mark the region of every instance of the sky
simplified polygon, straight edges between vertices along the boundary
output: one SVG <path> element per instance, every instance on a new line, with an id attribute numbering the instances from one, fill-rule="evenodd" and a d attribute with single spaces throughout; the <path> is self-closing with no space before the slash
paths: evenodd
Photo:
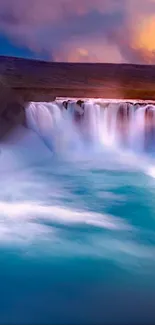
<path id="1" fill-rule="evenodd" d="M 6 55 L 40 59 L 61 62 L 92 62 L 131 63 L 139 63 L 150 64 L 155 63 L 155 0 L 0 0 L 0 55 Z"/>

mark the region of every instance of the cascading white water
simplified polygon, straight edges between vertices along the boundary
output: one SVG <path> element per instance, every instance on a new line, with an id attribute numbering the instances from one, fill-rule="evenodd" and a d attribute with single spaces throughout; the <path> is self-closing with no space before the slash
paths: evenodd
<path id="1" fill-rule="evenodd" d="M 151 152 L 155 146 L 155 106 L 151 105 L 136 105 L 129 103 L 109 103 L 104 107 L 93 100 L 89 100 L 84 103 L 84 112 L 81 116 L 81 108 L 74 100 L 68 102 L 67 110 L 63 105 L 63 102 L 45 103 L 30 103 L 26 110 L 27 126 L 39 134 L 47 145 L 53 150 L 58 151 L 75 150 L 89 146 L 102 146 L 107 148 L 119 147 L 123 147 L 142 152 L 151 148 Z"/>
<path id="2" fill-rule="evenodd" d="M 30 103 L 26 110 L 27 128 L 22 125 L 15 127 L 2 141 L 0 148 L 0 242 L 1 256 L 0 284 L 4 293 L 3 302 L 0 306 L 0 324 L 39 323 L 74 324 L 78 321 L 86 324 L 97 323 L 127 323 L 130 318 L 131 324 L 139 324 L 145 320 L 153 324 L 154 316 L 154 306 L 147 308 L 150 297 L 155 300 L 155 209 L 154 205 L 155 195 L 155 158 L 140 153 L 145 150 L 151 151 L 154 146 L 155 106 L 143 106 L 126 103 L 108 103 L 91 100 L 78 104 L 73 100 L 66 105 L 59 100 L 52 103 Z M 134 290 L 127 290 L 132 286 Z"/>

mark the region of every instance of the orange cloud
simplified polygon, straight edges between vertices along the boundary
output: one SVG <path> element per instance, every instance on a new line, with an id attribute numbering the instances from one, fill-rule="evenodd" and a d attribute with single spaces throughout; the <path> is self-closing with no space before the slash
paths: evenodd
<path id="1" fill-rule="evenodd" d="M 31 49 L 33 52 L 42 53 L 44 50 L 49 53 L 49 58 L 51 57 L 58 61 L 87 62 L 118 62 L 155 63 L 155 0 L 59 0 L 0 0 L 0 32 L 4 33 L 14 42 Z"/>
<path id="2" fill-rule="evenodd" d="M 131 46 L 134 50 L 138 51 L 142 58 L 144 62 L 149 63 L 147 64 L 155 63 L 155 13 L 154 15 L 148 16 L 141 16 L 137 21 L 136 27 L 131 40 Z"/>

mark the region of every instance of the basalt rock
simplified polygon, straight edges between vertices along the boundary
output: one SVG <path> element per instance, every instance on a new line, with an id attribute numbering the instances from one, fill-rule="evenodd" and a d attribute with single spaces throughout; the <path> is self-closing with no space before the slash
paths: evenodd
<path id="1" fill-rule="evenodd" d="M 26 104 L 22 99 L 15 94 L 13 90 L 9 88 L 10 87 L 4 84 L 5 83 L 0 83 L 0 138 L 2 138 L 8 132 L 18 124 L 24 124 L 25 122 L 25 108 Z"/>

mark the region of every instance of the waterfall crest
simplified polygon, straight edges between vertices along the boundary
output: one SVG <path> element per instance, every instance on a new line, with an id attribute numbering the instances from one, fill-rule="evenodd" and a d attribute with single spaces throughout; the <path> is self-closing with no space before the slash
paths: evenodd
<path id="1" fill-rule="evenodd" d="M 141 152 L 153 152 L 155 149 L 155 105 L 138 104 L 121 102 L 115 103 L 97 103 L 95 100 L 81 101 L 72 100 L 63 102 L 59 100 L 51 103 L 30 103 L 26 110 L 27 127 L 31 129 L 37 133 L 51 150 L 59 152 L 71 149 L 71 150 L 89 146 L 98 146 L 106 148 L 111 148 L 116 147 L 127 148 Z"/>

